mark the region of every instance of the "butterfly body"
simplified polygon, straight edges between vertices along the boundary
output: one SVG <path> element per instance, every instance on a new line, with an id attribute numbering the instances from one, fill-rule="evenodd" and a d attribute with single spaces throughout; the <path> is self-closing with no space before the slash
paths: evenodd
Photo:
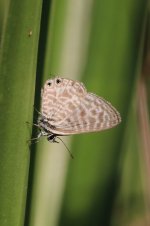
<path id="1" fill-rule="evenodd" d="M 108 102 L 102 98 L 92 93 L 88 93 L 85 87 L 82 83 L 68 79 L 62 78 L 57 77 L 57 78 L 47 80 L 44 85 L 42 92 L 41 115 L 38 122 L 39 127 L 42 129 L 49 140 L 55 142 L 55 137 L 59 136 L 92 132 L 96 132 L 111 128 L 115 126 L 121 122 L 121 118 L 119 112 Z"/>

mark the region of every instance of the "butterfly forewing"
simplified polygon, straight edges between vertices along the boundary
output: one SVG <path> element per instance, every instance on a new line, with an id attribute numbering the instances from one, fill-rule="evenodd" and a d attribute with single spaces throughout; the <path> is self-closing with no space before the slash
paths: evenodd
<path id="1" fill-rule="evenodd" d="M 46 128 L 50 132 L 54 134 L 60 135 L 64 135 L 77 134 L 91 132 L 104 130 L 116 126 L 121 120 L 120 115 L 117 111 L 112 105 L 102 98 L 95 95 L 96 94 L 88 93 L 87 92 L 83 84 L 72 80 L 60 78 L 54 78 L 56 79 L 47 80 L 44 86 L 42 93 L 42 108 L 41 106 L 42 115 L 47 119 L 47 123 Z"/>

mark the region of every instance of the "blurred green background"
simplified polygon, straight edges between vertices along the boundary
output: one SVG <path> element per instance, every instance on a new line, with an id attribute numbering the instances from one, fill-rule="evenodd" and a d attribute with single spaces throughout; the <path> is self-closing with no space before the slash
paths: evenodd
<path id="1" fill-rule="evenodd" d="M 149 1 L 143 0 L 122 1 L 118 0 L 28 0 L 24 1 L 14 0 L 0 0 L 0 129 L 0 226 L 112 226 L 149 226 L 150 184 L 150 160 L 149 97 L 149 76 L 150 72 L 149 61 Z M 57 76 L 82 81 L 85 85 L 88 91 L 103 97 L 114 105 L 120 113 L 122 118 L 121 124 L 113 129 L 99 133 L 85 134 L 62 138 L 74 156 L 74 160 L 71 159 L 62 143 L 56 144 L 49 143 L 44 137 L 39 143 L 29 146 L 27 141 L 37 134 L 36 128 L 32 128 L 32 122 L 37 120 L 37 114 L 33 106 L 40 110 L 41 89 L 46 79 Z M 27 120 L 30 124 L 26 125 Z"/>

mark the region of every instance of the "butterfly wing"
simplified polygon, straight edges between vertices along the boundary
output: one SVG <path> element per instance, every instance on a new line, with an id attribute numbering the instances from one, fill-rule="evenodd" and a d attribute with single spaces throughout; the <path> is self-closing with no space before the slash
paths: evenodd
<path id="1" fill-rule="evenodd" d="M 102 98 L 95 95 L 96 94 L 88 93 L 87 92 L 83 84 L 79 82 L 67 79 L 61 78 L 54 78 L 56 79 L 47 80 L 44 86 L 42 93 L 42 105 L 41 107 L 42 115 L 48 121 L 41 126 L 51 133 L 59 135 L 63 135 L 78 134 L 83 133 L 100 131 L 111 128 L 117 125 L 121 120 L 120 115 L 114 107 L 108 102 Z"/>
<path id="2" fill-rule="evenodd" d="M 67 115 L 67 117 L 59 123 L 56 127 L 54 132 L 57 134 L 62 135 L 78 134 L 83 133 L 93 132 L 105 130 L 111 128 L 115 126 L 121 122 L 121 118 L 120 115 L 116 109 L 108 102 L 102 98 L 95 95 L 91 93 L 87 93 L 87 95 L 83 98 L 79 98 L 79 103 L 74 109 L 72 113 Z"/>

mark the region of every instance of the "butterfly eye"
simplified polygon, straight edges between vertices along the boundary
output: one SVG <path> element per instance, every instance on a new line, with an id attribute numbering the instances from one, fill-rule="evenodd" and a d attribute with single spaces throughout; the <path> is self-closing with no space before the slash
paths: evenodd
<path id="1" fill-rule="evenodd" d="M 59 84 L 61 83 L 61 80 L 60 79 L 56 79 L 56 83 Z"/>

